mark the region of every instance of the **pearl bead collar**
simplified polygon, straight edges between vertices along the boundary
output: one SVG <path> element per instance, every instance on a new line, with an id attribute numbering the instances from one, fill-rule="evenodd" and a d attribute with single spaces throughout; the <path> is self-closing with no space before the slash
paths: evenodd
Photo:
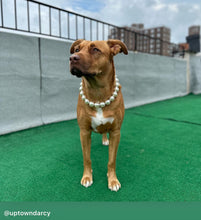
<path id="1" fill-rule="evenodd" d="M 95 103 L 87 99 L 85 95 L 84 96 L 83 87 L 82 81 L 80 84 L 80 89 L 79 87 L 80 93 L 80 95 L 83 101 L 92 108 L 94 107 L 98 108 L 102 108 L 111 104 L 111 102 L 113 102 L 117 96 L 119 91 L 119 85 L 120 87 L 119 80 L 116 76 L 116 78 L 115 82 L 116 82 L 114 91 L 112 95 L 109 99 L 104 102 L 95 102 Z"/>

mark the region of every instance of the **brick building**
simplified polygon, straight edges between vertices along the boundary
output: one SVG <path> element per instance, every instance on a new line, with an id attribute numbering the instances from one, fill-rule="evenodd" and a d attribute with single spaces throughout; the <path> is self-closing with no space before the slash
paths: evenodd
<path id="1" fill-rule="evenodd" d="M 143 52 L 147 52 L 147 53 L 163 55 L 169 56 L 171 55 L 170 44 L 170 29 L 165 27 L 157 27 L 153 28 L 147 29 L 140 31 L 140 35 L 137 36 L 137 50 Z"/>
<path id="2" fill-rule="evenodd" d="M 170 56 L 173 54 L 171 54 L 170 33 L 170 29 L 164 26 L 160 27 L 145 29 L 143 24 L 133 24 L 130 26 L 125 26 L 121 28 L 115 28 L 111 29 L 111 34 L 110 32 L 109 38 L 114 38 L 122 40 L 127 46 L 129 50 L 135 50 L 148 53 L 155 54 Z"/>

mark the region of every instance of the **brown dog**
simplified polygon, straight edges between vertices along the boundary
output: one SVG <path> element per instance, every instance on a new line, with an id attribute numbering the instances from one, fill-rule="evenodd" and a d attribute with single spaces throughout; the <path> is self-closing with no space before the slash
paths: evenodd
<path id="1" fill-rule="evenodd" d="M 92 172 L 90 155 L 91 147 L 91 135 L 92 131 L 103 134 L 102 141 L 103 145 L 109 145 L 108 177 L 108 187 L 113 191 L 118 191 L 121 185 L 116 176 L 116 158 L 120 137 L 120 130 L 124 115 L 124 106 L 123 97 L 121 91 L 121 87 L 115 75 L 115 71 L 113 59 L 113 56 L 121 52 L 128 54 L 125 44 L 119 40 L 95 41 L 77 40 L 72 45 L 70 51 L 72 55 L 70 57 L 70 70 L 72 74 L 82 78 L 80 89 L 80 94 L 78 99 L 77 112 L 77 118 L 80 129 L 80 136 L 83 154 L 84 169 L 83 176 L 81 180 L 81 184 L 86 187 L 90 186 L 93 182 L 92 177 Z M 109 141 L 107 138 L 107 133 L 109 133 Z"/>

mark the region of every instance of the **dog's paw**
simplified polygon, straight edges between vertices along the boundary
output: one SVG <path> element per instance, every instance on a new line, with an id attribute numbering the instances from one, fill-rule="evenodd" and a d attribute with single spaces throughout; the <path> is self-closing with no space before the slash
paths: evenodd
<path id="1" fill-rule="evenodd" d="M 114 180 L 110 180 L 108 183 L 108 188 L 112 191 L 116 191 L 116 192 L 121 188 L 121 184 L 120 183 L 117 179 L 112 179 Z"/>
<path id="2" fill-rule="evenodd" d="M 93 183 L 93 182 L 92 178 L 91 178 L 87 176 L 83 176 L 81 180 L 81 185 L 82 185 L 87 188 L 88 187 L 92 185 Z"/>
<path id="3" fill-rule="evenodd" d="M 109 140 L 103 140 L 102 143 L 102 145 L 107 146 L 109 145 Z"/>

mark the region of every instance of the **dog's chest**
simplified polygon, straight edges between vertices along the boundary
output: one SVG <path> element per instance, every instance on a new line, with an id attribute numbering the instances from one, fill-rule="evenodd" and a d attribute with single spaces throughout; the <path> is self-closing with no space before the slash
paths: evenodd
<path id="1" fill-rule="evenodd" d="M 96 115 L 91 117 L 91 125 L 92 129 L 96 132 L 98 132 L 97 128 L 102 125 L 106 125 L 107 123 L 112 124 L 114 120 L 114 118 L 112 117 L 104 117 L 103 114 L 103 110 L 100 108 L 98 108 L 96 114 Z"/>

